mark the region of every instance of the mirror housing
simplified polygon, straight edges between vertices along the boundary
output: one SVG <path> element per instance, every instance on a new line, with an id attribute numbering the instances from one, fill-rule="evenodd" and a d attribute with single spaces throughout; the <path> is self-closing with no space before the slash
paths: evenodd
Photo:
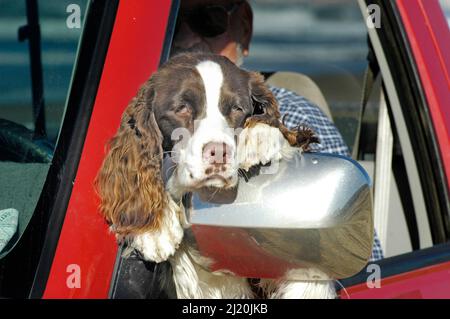
<path id="1" fill-rule="evenodd" d="M 191 226 L 186 232 L 185 238 L 191 245 L 195 245 L 202 255 L 210 259 L 210 271 L 230 272 L 238 276 L 253 278 L 282 278 L 288 273 L 291 280 L 325 280 L 346 278 L 356 274 L 365 266 L 371 255 L 374 235 L 371 184 L 369 176 L 357 162 L 349 158 L 337 155 L 318 153 L 303 153 L 298 152 L 291 160 L 279 162 L 268 167 L 260 167 L 247 179 L 240 177 L 237 187 L 230 191 L 218 192 L 207 194 L 193 193 L 192 209 L 187 209 L 187 220 Z"/>

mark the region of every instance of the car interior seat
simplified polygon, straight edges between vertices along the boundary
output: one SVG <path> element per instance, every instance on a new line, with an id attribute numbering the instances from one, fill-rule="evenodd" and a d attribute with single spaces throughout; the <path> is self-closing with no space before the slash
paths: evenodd
<path id="1" fill-rule="evenodd" d="M 286 89 L 294 92 L 304 97 L 318 106 L 331 121 L 333 121 L 330 109 L 328 105 L 322 92 L 316 83 L 309 77 L 301 73 L 280 71 L 281 72 L 276 72 L 270 75 L 266 78 L 266 84 L 277 87 Z"/>

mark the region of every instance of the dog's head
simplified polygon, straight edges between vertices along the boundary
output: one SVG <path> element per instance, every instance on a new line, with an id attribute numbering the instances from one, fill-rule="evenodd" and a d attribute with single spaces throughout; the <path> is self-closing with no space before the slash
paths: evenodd
<path id="1" fill-rule="evenodd" d="M 186 190 L 192 190 L 207 186 L 221 188 L 236 186 L 238 175 L 238 165 L 236 159 L 236 129 L 242 128 L 247 118 L 254 114 L 264 114 L 277 120 L 280 116 L 274 96 L 264 84 L 261 74 L 241 70 L 225 57 L 209 54 L 184 54 L 173 58 L 158 70 L 143 86 L 124 112 L 118 134 L 110 141 L 109 150 L 97 179 L 97 187 L 101 200 L 101 209 L 109 222 L 113 224 L 117 233 L 125 235 L 158 227 L 159 219 L 167 203 L 167 198 L 162 177 L 162 159 L 165 152 L 173 157 L 177 167 L 176 172 L 178 186 Z"/>

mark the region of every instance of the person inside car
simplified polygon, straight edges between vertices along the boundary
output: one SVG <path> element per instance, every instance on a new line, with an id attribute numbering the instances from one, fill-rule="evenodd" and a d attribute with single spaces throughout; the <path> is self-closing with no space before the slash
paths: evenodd
<path id="1" fill-rule="evenodd" d="M 180 6 L 171 52 L 172 56 L 186 52 L 208 52 L 223 55 L 239 66 L 243 65 L 244 58 L 249 55 L 253 23 L 253 14 L 249 2 L 245 0 L 182 0 Z M 291 129 L 301 124 L 311 127 L 319 137 L 320 143 L 311 147 L 311 150 L 350 156 L 349 150 L 338 130 L 329 118 L 314 104 L 303 97 L 291 91 L 281 88 L 269 87 L 279 104 L 280 113 L 283 117 L 285 125 Z M 383 255 L 379 240 L 375 232 L 371 261 L 382 259 Z"/>

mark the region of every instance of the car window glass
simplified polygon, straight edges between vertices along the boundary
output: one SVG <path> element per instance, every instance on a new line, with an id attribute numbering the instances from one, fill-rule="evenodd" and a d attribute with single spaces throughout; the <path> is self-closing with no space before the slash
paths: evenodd
<path id="1" fill-rule="evenodd" d="M 353 144 L 361 96 L 361 87 L 364 71 L 367 65 L 366 58 L 368 50 L 366 26 L 357 2 L 352 0 L 326 1 L 256 0 L 251 2 L 254 12 L 254 32 L 249 56 L 245 61 L 245 66 L 251 69 L 270 72 L 277 71 L 285 71 L 298 72 L 311 78 L 320 89 L 329 107 L 336 125 L 343 136 L 346 143 L 351 148 Z"/>
<path id="2" fill-rule="evenodd" d="M 87 0 L 39 1 L 22 1 L 0 0 L 0 77 L 0 258 L 4 256 L 17 242 L 27 225 L 33 213 L 48 173 L 64 114 L 66 99 L 70 85 L 72 71 L 74 67 L 79 39 L 81 35 L 83 19 L 87 5 Z"/>

